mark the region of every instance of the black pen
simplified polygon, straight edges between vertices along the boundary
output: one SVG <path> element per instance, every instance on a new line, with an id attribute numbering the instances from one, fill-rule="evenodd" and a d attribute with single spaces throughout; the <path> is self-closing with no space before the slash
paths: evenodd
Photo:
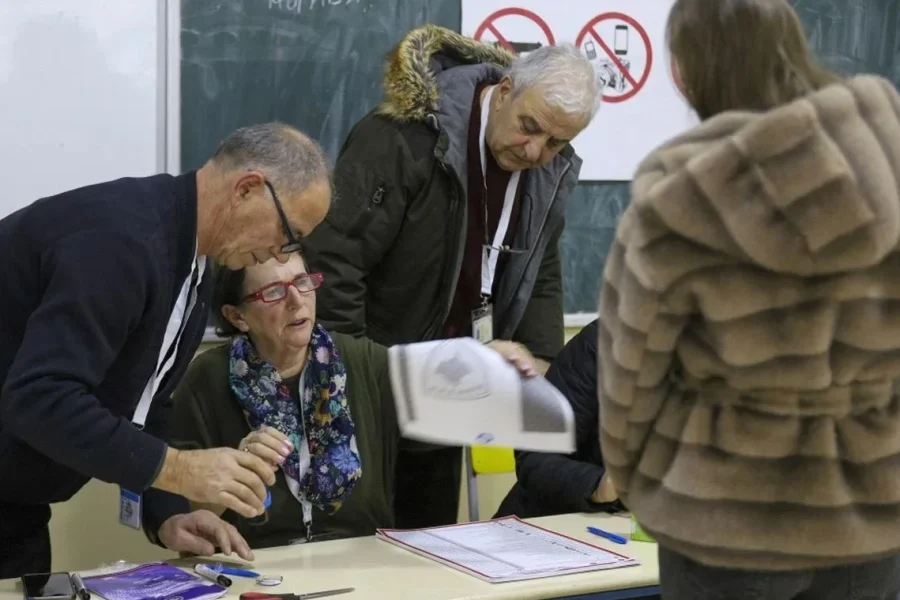
<path id="1" fill-rule="evenodd" d="M 232 585 L 231 579 L 217 572 L 205 564 L 196 564 L 194 567 L 194 571 L 204 577 L 226 588 Z"/>
<path id="2" fill-rule="evenodd" d="M 77 594 L 81 600 L 90 600 L 91 594 L 84 585 L 82 579 L 78 573 L 71 573 L 70 579 L 75 590 Z"/>

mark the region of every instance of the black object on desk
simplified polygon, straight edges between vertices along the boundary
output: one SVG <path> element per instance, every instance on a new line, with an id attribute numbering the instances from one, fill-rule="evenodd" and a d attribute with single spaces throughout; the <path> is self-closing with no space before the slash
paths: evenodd
<path id="1" fill-rule="evenodd" d="M 77 573 L 71 573 L 71 581 L 77 595 L 81 600 L 91 600 L 91 595 L 85 586 L 79 574 Z"/>
<path id="2" fill-rule="evenodd" d="M 71 575 L 67 572 L 56 572 L 52 573 L 32 573 L 21 576 L 24 595 L 27 600 L 71 600 L 75 595 L 75 590 Z"/>

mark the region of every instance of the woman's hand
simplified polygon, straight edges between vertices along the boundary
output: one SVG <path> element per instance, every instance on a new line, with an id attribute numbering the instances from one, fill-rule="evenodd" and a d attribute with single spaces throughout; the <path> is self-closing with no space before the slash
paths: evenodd
<path id="1" fill-rule="evenodd" d="M 293 446 L 287 437 L 276 429 L 269 426 L 264 426 L 252 432 L 242 439 L 238 446 L 239 450 L 252 453 L 265 461 L 275 470 L 283 463 L 293 450 Z"/>
<path id="2" fill-rule="evenodd" d="M 515 342 L 504 340 L 495 340 L 485 345 L 499 353 L 505 359 L 518 369 L 521 374 L 526 377 L 533 377 L 539 373 L 536 363 L 536 360 L 524 346 Z"/>

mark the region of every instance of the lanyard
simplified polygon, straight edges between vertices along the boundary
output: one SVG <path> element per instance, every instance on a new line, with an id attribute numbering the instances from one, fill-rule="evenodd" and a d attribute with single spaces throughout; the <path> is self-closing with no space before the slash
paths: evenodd
<path id="1" fill-rule="evenodd" d="M 508 230 L 513 206 L 521 172 L 516 170 L 511 176 L 506 191 L 500 217 L 493 241 L 489 247 L 484 247 L 482 251 L 481 292 L 482 296 L 485 300 L 491 296 L 500 250 Z M 485 234 L 487 243 L 487 183 L 485 142 L 486 130 L 490 108 L 490 102 L 495 86 L 491 86 L 485 95 L 481 108 L 481 124 L 479 138 L 479 145 L 484 193 L 483 201 L 485 213 Z"/>
<path id="2" fill-rule="evenodd" d="M 301 402 L 299 402 L 300 416 L 298 420 L 303 434 L 301 447 L 294 449 L 298 454 L 298 476 L 302 479 L 304 474 L 309 470 L 311 459 L 309 452 L 309 444 L 305 422 L 305 414 L 303 408 L 303 399 L 306 385 L 305 381 L 306 371 L 305 367 L 299 378 L 298 387 L 298 392 Z M 299 480 L 286 477 L 289 489 L 301 505 L 303 520 L 306 532 L 306 543 L 312 540 L 313 510 L 312 504 L 308 499 L 305 491 L 301 489 Z M 312 472 L 309 477 L 316 476 Z"/>
<path id="3" fill-rule="evenodd" d="M 132 418 L 132 423 L 139 429 L 143 429 L 150 407 L 159 385 L 164 376 L 173 365 L 177 355 L 177 349 L 181 336 L 197 300 L 199 283 L 202 279 L 206 264 L 206 257 L 198 262 L 196 252 L 190 274 L 186 278 L 170 317 L 164 336 L 156 368 L 149 378 Z M 179 315 L 179 307 L 185 307 L 184 312 Z"/>
<path id="4" fill-rule="evenodd" d="M 312 537 L 313 515 L 313 509 L 312 504 L 308 499 L 306 494 L 300 487 L 300 482 L 289 477 L 285 477 L 288 487 L 292 494 L 301 504 L 302 516 L 306 532 L 306 542 L 311 541 Z M 298 473 L 305 473 L 309 467 L 309 457 L 307 453 L 305 462 L 301 453 L 301 463 L 299 466 Z M 315 477 L 315 474 L 310 475 Z"/>

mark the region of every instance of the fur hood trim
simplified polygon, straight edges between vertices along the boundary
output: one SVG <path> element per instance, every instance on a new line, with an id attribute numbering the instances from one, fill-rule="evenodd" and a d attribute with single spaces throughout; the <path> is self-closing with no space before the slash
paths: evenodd
<path id="1" fill-rule="evenodd" d="M 401 122 L 424 121 L 428 114 L 436 112 L 439 108 L 440 92 L 436 75 L 446 68 L 466 64 L 492 63 L 503 69 L 511 65 L 515 55 L 501 46 L 480 42 L 447 29 L 432 25 L 426 25 L 409 32 L 390 54 L 385 67 L 384 91 L 385 97 L 379 109 L 380 113 Z"/>

